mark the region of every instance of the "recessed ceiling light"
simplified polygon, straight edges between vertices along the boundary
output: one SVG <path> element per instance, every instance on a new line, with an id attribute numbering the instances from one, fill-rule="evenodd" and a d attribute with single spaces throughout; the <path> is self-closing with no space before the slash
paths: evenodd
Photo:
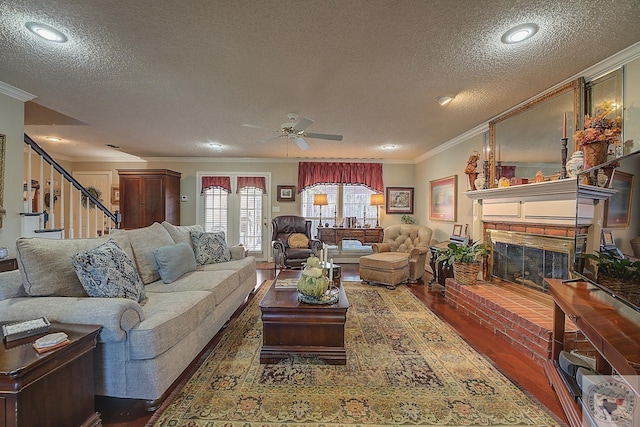
<path id="1" fill-rule="evenodd" d="M 48 136 L 49 137 L 46 137 L 47 140 L 59 142 L 63 140 L 61 138 Z"/>
<path id="2" fill-rule="evenodd" d="M 538 32 L 539 28 L 536 24 L 530 23 L 522 24 L 512 28 L 505 33 L 501 38 L 501 41 L 506 44 L 512 44 L 521 42 L 530 38 Z"/>
<path id="3" fill-rule="evenodd" d="M 63 33 L 56 29 L 47 25 L 39 23 L 33 22 L 27 22 L 25 25 L 31 32 L 49 41 L 60 43 L 65 43 L 68 39 Z"/>
<path id="4" fill-rule="evenodd" d="M 222 148 L 222 144 L 218 143 L 209 143 L 208 145 L 213 148 Z"/>
<path id="5" fill-rule="evenodd" d="M 396 145 L 390 144 L 386 144 L 388 145 L 384 145 L 383 144 L 382 149 L 387 150 L 392 150 L 396 148 Z"/>
<path id="6" fill-rule="evenodd" d="M 451 96 L 445 95 L 447 96 L 441 96 L 436 98 L 437 102 L 442 106 L 446 105 L 451 102 L 454 98 L 455 97 Z"/>

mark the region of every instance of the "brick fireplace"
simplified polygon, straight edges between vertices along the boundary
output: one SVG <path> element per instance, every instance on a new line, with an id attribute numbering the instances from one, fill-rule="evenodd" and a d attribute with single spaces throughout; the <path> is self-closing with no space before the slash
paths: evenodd
<path id="1" fill-rule="evenodd" d="M 545 292 L 544 278 L 569 278 L 575 255 L 574 244 L 576 233 L 600 236 L 604 201 L 613 192 L 608 189 L 583 188 L 573 179 L 561 180 L 510 187 L 473 191 L 465 194 L 473 200 L 473 239 L 491 242 L 493 251 L 485 282 L 480 282 L 474 286 L 464 286 L 448 278 L 445 297 L 448 303 L 465 313 L 538 363 L 551 358 L 553 301 Z M 585 354 L 593 354 L 592 347 L 567 319 L 565 342 L 565 349 L 576 349 Z"/>

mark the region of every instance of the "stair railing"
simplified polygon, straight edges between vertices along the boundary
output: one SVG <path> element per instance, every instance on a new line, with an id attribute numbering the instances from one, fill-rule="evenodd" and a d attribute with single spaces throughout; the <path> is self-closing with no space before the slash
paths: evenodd
<path id="1" fill-rule="evenodd" d="M 26 134 L 24 134 L 24 141 L 27 146 L 27 163 L 26 180 L 23 197 L 25 201 L 24 216 L 36 216 L 40 217 L 38 229 L 34 232 L 61 232 L 62 237 L 72 238 L 91 237 L 108 234 L 108 229 L 120 227 L 121 217 L 119 211 L 112 212 L 99 200 Z M 38 186 L 33 185 L 36 181 L 32 179 L 32 156 L 34 152 L 40 157 Z M 76 192 L 78 201 L 77 224 L 74 224 L 74 192 Z M 54 171 L 58 173 L 61 180 L 58 191 L 54 188 L 55 176 Z M 45 187 L 45 177 L 44 162 L 49 165 L 49 176 Z M 34 193 L 38 194 L 37 206 L 39 212 L 34 212 L 33 205 Z M 65 193 L 65 180 L 67 184 L 69 195 L 68 200 L 69 206 L 65 212 L 65 204 L 67 200 Z M 57 218 L 54 207 L 58 197 L 60 198 L 59 210 L 60 214 Z M 90 209 L 95 207 L 92 219 Z M 65 224 L 65 216 L 68 212 L 68 222 Z M 49 207 L 50 211 L 45 211 L 44 206 Z"/>

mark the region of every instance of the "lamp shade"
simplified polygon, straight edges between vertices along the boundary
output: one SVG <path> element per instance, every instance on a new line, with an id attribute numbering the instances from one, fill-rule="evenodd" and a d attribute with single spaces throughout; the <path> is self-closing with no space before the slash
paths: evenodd
<path id="1" fill-rule="evenodd" d="M 377 194 L 371 194 L 370 199 L 370 205 L 373 206 L 380 206 L 385 204 L 384 198 L 384 194 L 379 194 L 375 193 Z"/>
<path id="2" fill-rule="evenodd" d="M 328 205 L 327 194 L 315 194 L 314 197 L 313 204 L 317 206 L 320 205 L 318 206 Z"/>

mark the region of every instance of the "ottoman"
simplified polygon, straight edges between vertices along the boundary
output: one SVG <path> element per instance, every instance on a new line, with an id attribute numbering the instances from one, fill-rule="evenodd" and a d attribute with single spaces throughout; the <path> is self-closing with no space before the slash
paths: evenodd
<path id="1" fill-rule="evenodd" d="M 399 252 L 382 252 L 360 257 L 359 264 L 359 272 L 361 280 L 366 283 L 376 282 L 386 285 L 390 289 L 394 289 L 399 284 L 407 281 L 409 277 L 408 254 Z"/>

